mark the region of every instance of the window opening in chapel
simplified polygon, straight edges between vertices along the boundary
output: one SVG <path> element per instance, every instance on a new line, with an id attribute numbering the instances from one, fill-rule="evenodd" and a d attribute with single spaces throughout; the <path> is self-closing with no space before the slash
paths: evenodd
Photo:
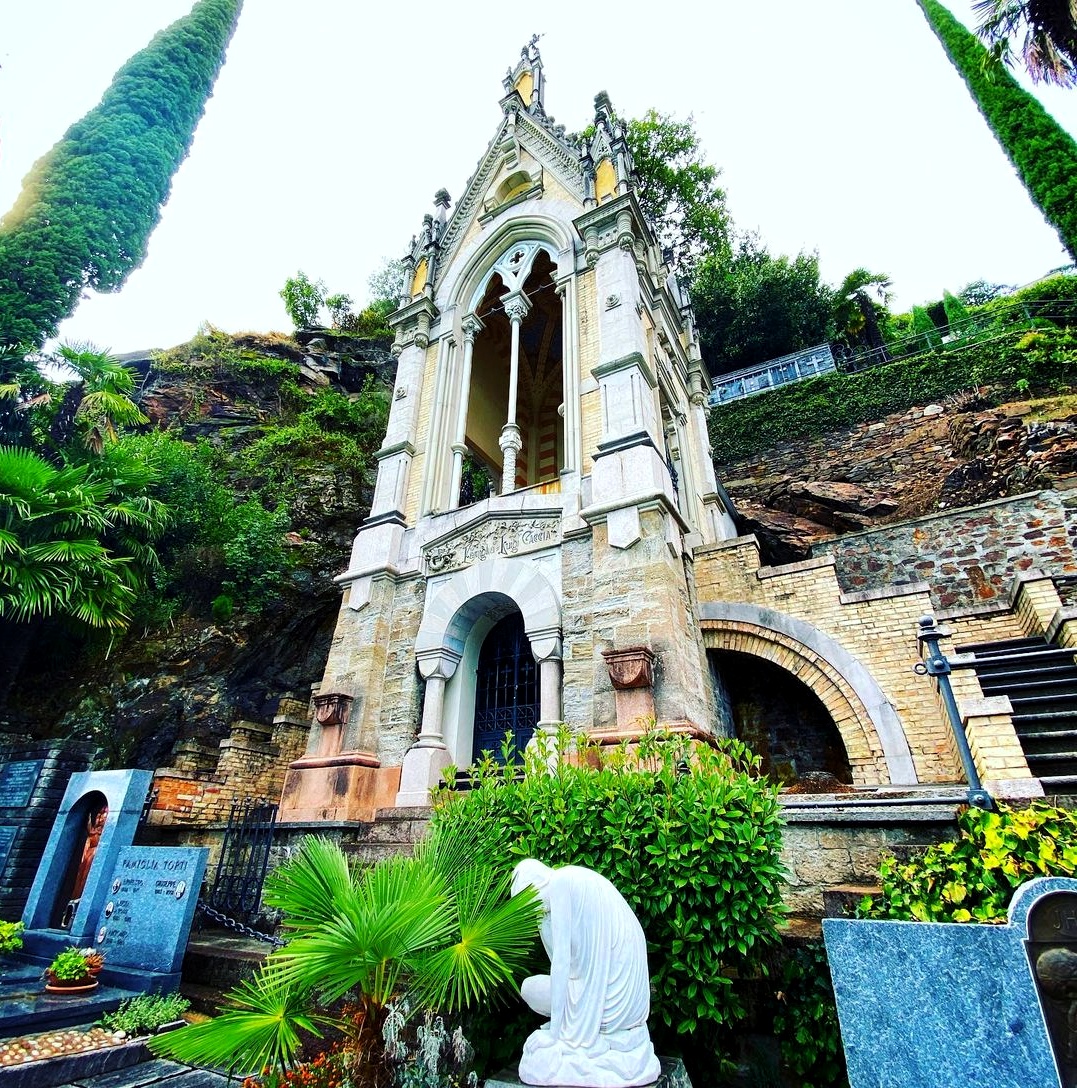
<path id="1" fill-rule="evenodd" d="M 555 487 L 563 464 L 563 318 L 561 300 L 555 289 L 555 264 L 544 250 L 538 251 L 522 290 L 530 306 L 520 325 L 515 425 L 519 428 L 521 446 L 517 453 L 515 477 L 506 488 L 502 479 L 504 464 L 501 435 L 509 416 L 508 394 L 511 351 L 511 324 L 504 307 L 508 289 L 498 274 L 493 276 L 476 311 L 484 326 L 475 341 L 465 440 L 471 462 L 484 470 L 478 474 L 479 485 L 461 483 L 460 504 L 484 499 L 485 474 L 490 474 L 495 491 L 511 490 L 545 483 Z"/>

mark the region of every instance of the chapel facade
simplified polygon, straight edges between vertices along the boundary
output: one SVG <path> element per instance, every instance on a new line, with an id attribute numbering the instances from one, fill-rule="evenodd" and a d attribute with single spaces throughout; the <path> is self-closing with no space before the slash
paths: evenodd
<path id="1" fill-rule="evenodd" d="M 631 153 L 605 96 L 597 98 L 593 136 L 579 147 L 546 115 L 542 60 L 533 42 L 505 78 L 501 122 L 455 210 L 443 189 L 406 258 L 406 288 L 393 318 L 398 372 L 371 513 L 360 529 L 342 583 L 344 600 L 321 691 L 351 698 L 346 723 L 313 726 L 307 754 L 292 770 L 291 788 L 299 809 L 324 790 L 328 759 L 344 794 L 403 804 L 422 804 L 448 764 L 464 767 L 484 749 L 497 750 L 508 732 L 518 752 L 533 733 L 568 722 L 573 729 L 614 733 L 618 722 L 606 651 L 645 649 L 640 665 L 653 679 L 653 714 L 660 723 L 711 733 L 722 726 L 696 615 L 691 550 L 736 535 L 708 450 L 704 402 L 710 387 L 685 293 L 667 266 L 637 199 Z"/>
<path id="2" fill-rule="evenodd" d="M 370 515 L 360 527 L 341 584 L 342 604 L 304 753 L 286 767 L 280 813 L 282 822 L 370 820 L 378 809 L 423 805 L 451 767 L 465 768 L 484 751 L 512 761 L 537 733 L 568 727 L 601 743 L 634 736 L 652 723 L 702 739 L 735 733 L 768 752 L 770 771 L 820 770 L 854 786 L 887 788 L 962 781 L 962 765 L 936 687 L 916 675 L 918 618 L 938 608 L 930 585 L 909 581 L 851 593 L 839 583 L 834 555 L 767 568 L 755 537 L 738 535 L 736 516 L 715 475 L 704 413 L 710 386 L 686 292 L 670 270 L 640 203 L 627 136 L 603 93 L 596 98 L 593 131 L 572 141 L 546 112 L 543 61 L 533 40 L 504 78 L 501 121 L 455 209 L 442 189 L 405 257 L 405 285 L 392 324 L 398 370 Z M 1008 701 L 986 698 L 972 670 L 954 678 L 976 763 L 984 780 L 1016 794 L 1041 792 L 1015 730 Z M 1021 566 L 1007 607 L 992 612 L 976 605 L 948 616 L 952 638 L 981 641 L 1048 633 L 1059 599 L 1050 575 Z M 781 702 L 779 736 L 764 719 L 753 734 L 734 706 L 745 688 Z"/>

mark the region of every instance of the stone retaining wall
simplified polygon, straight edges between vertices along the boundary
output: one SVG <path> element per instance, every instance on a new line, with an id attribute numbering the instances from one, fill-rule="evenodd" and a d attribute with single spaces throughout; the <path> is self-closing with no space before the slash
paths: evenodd
<path id="1" fill-rule="evenodd" d="M 932 604 L 941 610 L 994 603 L 1005 604 L 1013 574 L 1035 567 L 1052 574 L 1077 572 L 1077 519 L 1063 495 L 1054 491 L 1041 491 L 936 514 L 819 543 L 812 548 L 815 555 L 833 555 L 839 586 L 845 593 L 881 589 L 888 586 L 921 582 L 930 585 Z"/>

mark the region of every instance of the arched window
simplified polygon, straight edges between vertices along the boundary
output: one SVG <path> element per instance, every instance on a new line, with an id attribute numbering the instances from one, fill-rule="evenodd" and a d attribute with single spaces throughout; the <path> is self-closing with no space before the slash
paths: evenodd
<path id="1" fill-rule="evenodd" d="M 462 443 L 467 449 L 458 495 L 452 496 L 454 506 L 484 498 L 489 488 L 502 493 L 542 483 L 556 484 L 564 461 L 563 407 L 564 399 L 563 358 L 564 331 L 561 299 L 556 290 L 556 265 L 546 249 L 529 242 L 510 248 L 496 264 L 472 311 L 483 325 L 474 340 Z M 513 324 L 519 326 L 514 349 Z M 512 477 L 505 476 L 506 464 Z"/>

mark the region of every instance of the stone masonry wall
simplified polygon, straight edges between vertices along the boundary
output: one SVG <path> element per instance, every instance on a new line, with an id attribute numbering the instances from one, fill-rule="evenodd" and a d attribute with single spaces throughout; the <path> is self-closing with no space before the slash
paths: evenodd
<path id="1" fill-rule="evenodd" d="M 1005 604 L 1013 574 L 1035 567 L 1053 574 L 1077 572 L 1077 518 L 1065 498 L 1056 491 L 1042 491 L 976 506 L 944 512 L 815 544 L 813 554 L 834 556 L 839 587 L 846 592 L 858 592 L 917 582 L 929 583 L 933 607 L 944 610 L 993 603 Z"/>
<path id="2" fill-rule="evenodd" d="M 696 553 L 696 575 L 700 602 L 741 602 L 753 604 L 805 621 L 837 641 L 871 673 L 901 721 L 920 782 L 950 782 L 958 779 L 961 770 L 954 762 L 946 723 L 940 714 L 932 683 L 911 672 L 919 657 L 916 639 L 918 617 L 931 609 L 926 588 L 909 587 L 895 595 L 883 593 L 842 594 L 835 579 L 833 561 L 825 557 L 780 567 L 761 567 L 754 538 L 740 538 Z M 856 783 L 887 782 L 878 739 L 861 737 L 853 721 L 835 720 L 846 744 Z M 802 674 L 805 664 L 792 650 L 775 642 L 770 659 L 782 667 Z M 714 648 L 738 649 L 739 632 L 730 629 L 728 637 L 707 642 Z"/>

